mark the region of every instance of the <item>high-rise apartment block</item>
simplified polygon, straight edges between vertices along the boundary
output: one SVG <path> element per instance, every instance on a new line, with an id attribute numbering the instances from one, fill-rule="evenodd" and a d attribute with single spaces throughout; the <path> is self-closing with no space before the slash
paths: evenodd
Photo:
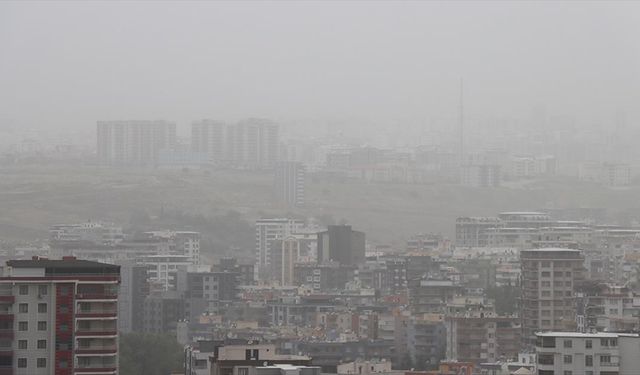
<path id="1" fill-rule="evenodd" d="M 191 145 L 191 151 L 208 155 L 210 161 L 217 162 L 222 162 L 228 160 L 227 131 L 227 125 L 223 122 L 205 119 L 203 120 L 192 122 Z"/>
<path id="2" fill-rule="evenodd" d="M 174 122 L 160 121 L 97 121 L 97 152 L 98 160 L 101 164 L 119 166 L 155 166 L 158 161 L 158 157 L 161 150 L 172 150 L 176 144 L 176 126 Z"/>
<path id="3" fill-rule="evenodd" d="M 244 120 L 234 124 L 226 124 L 212 120 L 205 120 L 197 121 L 192 124 L 192 152 L 206 153 L 211 161 L 243 168 L 273 168 L 278 159 L 279 151 L 279 126 L 269 120 L 252 118 Z"/>
<path id="4" fill-rule="evenodd" d="M 318 244 L 317 249 L 318 259 L 318 263 L 335 262 L 345 265 L 357 265 L 365 262 L 365 232 L 355 231 L 348 225 L 330 225 L 325 232 L 318 233 Z"/>
<path id="5" fill-rule="evenodd" d="M 0 367 L 4 374 L 27 375 L 61 375 L 84 374 L 99 375 L 116 374 L 118 370 L 118 289 L 120 267 L 112 265 L 70 258 L 59 260 L 50 260 L 35 257 L 31 260 L 13 260 L 7 262 L 0 279 Z"/>
<path id="6" fill-rule="evenodd" d="M 543 248 L 545 249 L 525 250 L 520 252 L 522 283 L 521 281 L 522 294 L 521 308 L 522 330 L 522 337 L 524 345 L 535 346 L 536 332 L 545 331 L 559 331 L 574 330 L 576 325 L 575 287 L 583 278 L 583 258 L 580 250 L 557 248 Z"/>
<path id="7" fill-rule="evenodd" d="M 261 219 L 256 222 L 256 271 L 257 279 L 264 280 L 273 278 L 276 275 L 272 275 L 273 265 L 272 249 L 274 240 L 282 240 L 292 234 L 297 232 L 303 227 L 304 223 L 300 221 L 286 218 L 275 218 L 273 219 Z"/>
<path id="8" fill-rule="evenodd" d="M 306 168 L 302 163 L 289 161 L 277 162 L 275 173 L 275 191 L 280 201 L 285 203 L 290 206 L 303 206 L 305 201 L 305 184 Z"/>

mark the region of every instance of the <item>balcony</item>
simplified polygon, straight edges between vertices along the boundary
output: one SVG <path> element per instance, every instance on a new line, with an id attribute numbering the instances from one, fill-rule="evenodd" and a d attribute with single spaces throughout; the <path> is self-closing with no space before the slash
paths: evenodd
<path id="1" fill-rule="evenodd" d="M 118 350 L 116 346 L 93 346 L 91 347 L 80 347 L 74 352 L 78 355 L 85 355 L 89 356 L 94 355 L 116 355 Z"/>
<path id="2" fill-rule="evenodd" d="M 107 293 L 79 293 L 77 294 L 76 295 L 76 299 L 81 300 L 85 300 L 106 301 L 117 301 L 117 294 Z"/>
<path id="3" fill-rule="evenodd" d="M 74 373 L 81 374 L 115 374 L 118 368 L 114 367 L 82 367 L 80 368 L 76 368 L 74 369 Z"/>
<path id="4" fill-rule="evenodd" d="M 11 367 L 0 367 L 0 375 L 13 375 L 13 368 Z"/>
<path id="5" fill-rule="evenodd" d="M 82 312 L 76 313 L 76 318 L 85 319 L 116 319 L 118 314 L 117 311 L 104 311 L 98 312 L 92 311 L 86 312 Z"/>
<path id="6" fill-rule="evenodd" d="M 13 321 L 14 319 L 14 314 L 3 311 L 1 311 L 0 314 L 0 321 Z"/>
<path id="7" fill-rule="evenodd" d="M 0 295 L 0 304 L 4 304 L 6 303 L 13 304 L 15 301 L 15 296 L 11 295 Z"/>
<path id="8" fill-rule="evenodd" d="M 91 330 L 79 330 L 75 332 L 76 336 L 81 337 L 109 337 L 113 336 L 113 337 L 117 336 L 118 333 L 116 329 L 110 329 L 112 330 L 104 329 L 95 329 Z"/>
<path id="9" fill-rule="evenodd" d="M 14 330 L 12 329 L 0 329 L 0 339 L 13 339 L 14 337 Z"/>

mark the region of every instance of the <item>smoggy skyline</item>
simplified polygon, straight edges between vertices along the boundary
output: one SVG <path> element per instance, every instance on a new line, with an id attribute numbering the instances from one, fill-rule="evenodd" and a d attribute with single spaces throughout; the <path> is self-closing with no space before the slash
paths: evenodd
<path id="1" fill-rule="evenodd" d="M 402 126 L 404 121 L 457 116 L 459 80 L 465 78 L 465 110 L 469 119 L 488 117 L 531 117 L 532 108 L 541 107 L 550 114 L 574 116 L 585 124 L 608 124 L 622 110 L 630 121 L 639 118 L 636 103 L 640 100 L 640 46 L 636 43 L 640 30 L 640 4 L 628 2 L 555 3 L 505 2 L 393 2 L 300 2 L 88 2 L 2 2 L 0 8 L 0 124 L 5 127 L 77 129 L 94 128 L 97 119 L 169 119 L 184 124 L 199 118 L 233 119 L 254 116 L 291 120 L 356 119 Z"/>

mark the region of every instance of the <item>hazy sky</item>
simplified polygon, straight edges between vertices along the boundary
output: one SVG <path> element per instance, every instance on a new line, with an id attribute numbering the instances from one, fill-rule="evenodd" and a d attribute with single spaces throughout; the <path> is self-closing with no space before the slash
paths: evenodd
<path id="1" fill-rule="evenodd" d="M 0 123 L 16 126 L 61 127 L 94 127 L 97 119 L 169 119 L 184 123 L 201 117 L 231 119 L 247 116 L 261 116 L 278 118 L 313 118 L 358 117 L 388 119 L 450 116 L 456 112 L 459 77 L 464 77 L 469 116 L 529 116 L 534 105 L 544 105 L 550 113 L 609 119 L 616 110 L 626 110 L 632 119 L 637 117 L 640 98 L 640 3 L 626 2 L 546 2 L 538 3 L 512 2 L 288 2 L 4 2 L 0 3 Z"/>

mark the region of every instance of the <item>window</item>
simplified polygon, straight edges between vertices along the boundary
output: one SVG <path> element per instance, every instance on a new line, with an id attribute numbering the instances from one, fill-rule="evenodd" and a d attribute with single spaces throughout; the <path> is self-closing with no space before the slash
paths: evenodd
<path id="1" fill-rule="evenodd" d="M 541 273 L 541 277 L 550 277 L 550 272 L 546 271 Z"/>
<path id="2" fill-rule="evenodd" d="M 567 364 L 572 364 L 572 356 L 570 355 L 564 355 L 563 360 L 564 363 Z"/>
<path id="3" fill-rule="evenodd" d="M 590 349 L 592 348 L 592 340 L 586 340 L 585 343 L 585 348 Z"/>
<path id="4" fill-rule="evenodd" d="M 27 366 L 27 359 L 25 358 L 18 358 L 18 368 L 26 368 Z"/>
<path id="5" fill-rule="evenodd" d="M 27 285 L 20 285 L 19 288 L 19 294 L 22 295 L 28 295 L 29 293 L 29 286 Z M 26 362 L 26 359 L 25 360 Z"/>
<path id="6" fill-rule="evenodd" d="M 70 288 L 67 286 L 60 286 L 59 288 L 61 296 L 67 296 L 69 294 Z"/>
<path id="7" fill-rule="evenodd" d="M 37 343 L 37 349 L 46 349 L 47 347 L 47 341 L 45 340 L 38 340 Z"/>
<path id="8" fill-rule="evenodd" d="M 23 350 L 28 349 L 28 341 L 26 340 L 19 340 L 18 343 L 18 349 L 19 349 Z"/>
<path id="9" fill-rule="evenodd" d="M 617 345 L 617 339 L 615 338 L 613 338 L 609 340 L 609 345 L 613 347 L 616 347 Z"/>
<path id="10" fill-rule="evenodd" d="M 42 296 L 48 295 L 48 286 L 46 285 L 39 285 L 38 288 L 38 294 Z"/>
<path id="11" fill-rule="evenodd" d="M 26 303 L 20 303 L 19 306 L 19 313 L 28 313 L 28 304 Z"/>
<path id="12" fill-rule="evenodd" d="M 564 373 L 564 375 L 573 375 L 572 371 L 570 370 L 565 370 Z"/>
<path id="13" fill-rule="evenodd" d="M 600 344 L 601 346 L 606 347 L 608 346 L 608 340 L 604 338 L 599 341 L 601 341 Z"/>
<path id="14" fill-rule="evenodd" d="M 238 368 L 238 375 L 248 375 L 248 368 Z"/>
<path id="15" fill-rule="evenodd" d="M 47 304 L 45 303 L 39 303 L 38 306 L 38 313 L 47 313 Z"/>
<path id="16" fill-rule="evenodd" d="M 588 367 L 593 367 L 593 356 L 591 355 L 586 355 L 585 358 L 585 366 Z"/>
<path id="17" fill-rule="evenodd" d="M 603 364 L 607 364 L 611 363 L 611 356 L 609 355 L 601 355 L 600 358 L 600 363 Z"/>
<path id="18" fill-rule="evenodd" d="M 564 345 L 563 343 L 564 348 L 572 348 L 572 340 L 564 340 Z"/>
<path id="19" fill-rule="evenodd" d="M 21 331 L 27 331 L 28 329 L 28 322 L 24 321 L 20 321 L 18 324 L 18 330 Z"/>
<path id="20" fill-rule="evenodd" d="M 47 329 L 47 322 L 45 321 L 38 321 L 38 331 L 46 331 Z"/>
<path id="21" fill-rule="evenodd" d="M 37 368 L 46 368 L 46 358 L 37 358 Z"/>

